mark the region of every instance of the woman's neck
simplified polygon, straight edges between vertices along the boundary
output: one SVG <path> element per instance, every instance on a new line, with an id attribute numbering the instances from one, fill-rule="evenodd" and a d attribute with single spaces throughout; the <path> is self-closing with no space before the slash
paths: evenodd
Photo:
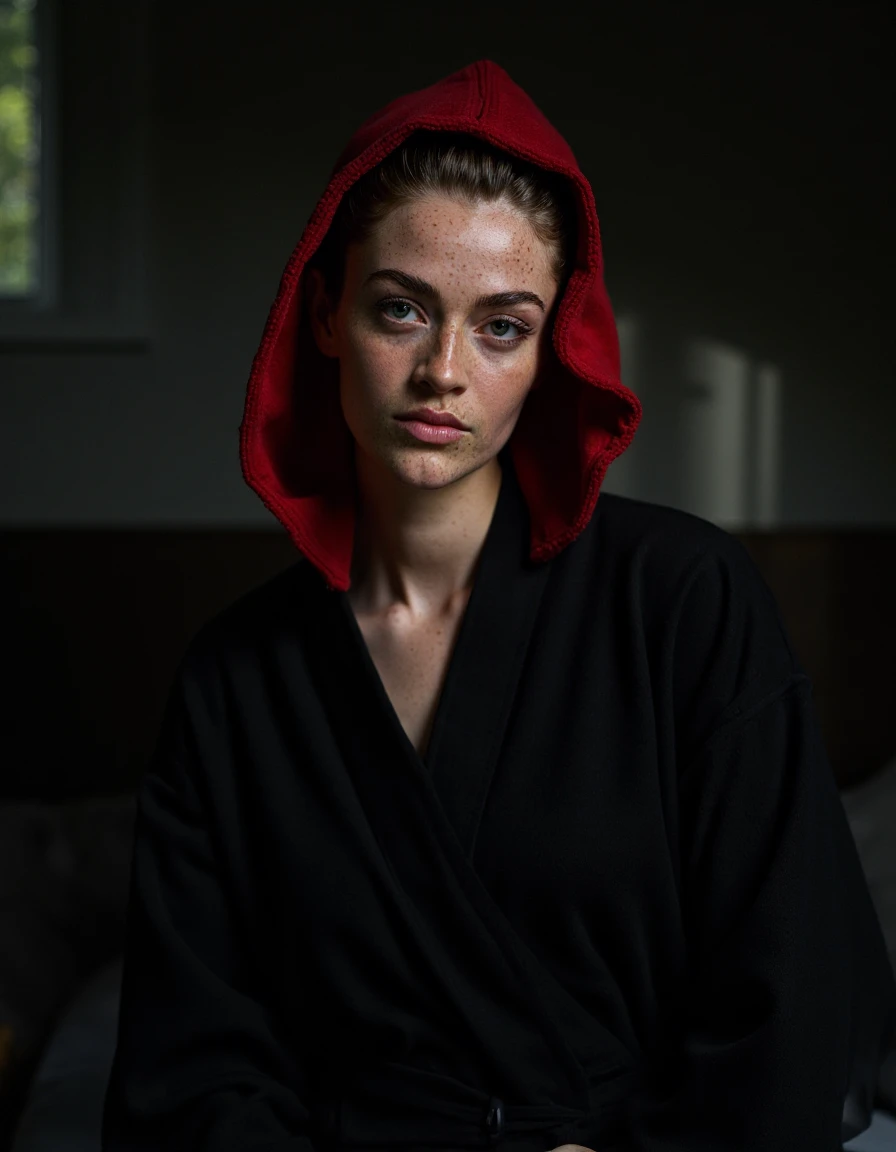
<path id="1" fill-rule="evenodd" d="M 355 610 L 369 616 L 389 615 L 397 609 L 420 621 L 447 612 L 454 604 L 465 603 L 471 589 L 476 567 L 495 509 L 502 478 L 501 466 L 497 458 L 452 484 L 436 489 L 415 488 L 400 481 L 391 473 L 372 463 L 359 452 L 356 457 L 358 500 L 350 595 Z"/>

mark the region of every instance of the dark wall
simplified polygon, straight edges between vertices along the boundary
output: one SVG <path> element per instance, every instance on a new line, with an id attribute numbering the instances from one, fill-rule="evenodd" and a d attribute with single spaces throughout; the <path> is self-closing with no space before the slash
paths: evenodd
<path id="1" fill-rule="evenodd" d="M 891 5 L 424 5 L 192 2 L 81 0 L 59 5 L 60 197 L 65 236 L 62 314 L 35 324 L 25 345 L 10 339 L 1 321 L 0 524 L 27 526 L 263 526 L 271 519 L 239 476 L 237 435 L 249 369 L 280 275 L 343 142 L 362 119 L 388 99 L 481 57 L 493 58 L 527 89 L 569 139 L 594 187 L 602 222 L 608 282 L 623 332 L 623 379 L 643 398 L 645 415 L 634 444 L 608 471 L 607 488 L 750 526 L 896 524 L 896 472 L 891 433 L 896 417 L 889 319 L 896 305 L 890 83 Z M 726 463 L 711 456 L 723 415 L 691 368 L 702 359 L 751 377 L 766 364 L 780 380 L 780 468 L 774 479 L 775 507 L 760 521 L 705 498 Z"/>
<path id="2" fill-rule="evenodd" d="M 0 798 L 57 800 L 132 791 L 147 765 L 176 666 L 193 632 L 220 609 L 296 560 L 297 555 L 285 532 L 207 531 L 26 531 L 0 534 L 0 599 L 14 608 L 4 630 L 4 659 L 8 677 L 3 699 L 3 764 L 0 770 Z M 873 773 L 896 753 L 896 664 L 892 657 L 892 638 L 896 631 L 896 533 L 838 533 L 796 532 L 742 536 L 778 601 L 797 655 L 810 677 L 823 738 L 839 785 L 852 785 Z"/>
<path id="3" fill-rule="evenodd" d="M 279 277 L 343 142 L 362 119 L 392 97 L 484 56 L 505 66 L 567 136 L 596 191 L 611 296 L 625 327 L 624 378 L 644 400 L 645 414 L 633 446 L 608 472 L 607 489 L 692 508 L 680 489 L 686 348 L 712 341 L 779 369 L 784 388 L 779 528 L 896 525 L 896 399 L 891 346 L 894 256 L 890 5 L 737 6 L 671 5 L 512 6 L 310 5 L 270 0 L 242 3 L 81 0 L 60 5 L 61 215 L 67 229 L 61 315 L 22 342 L 0 327 L 0 524 L 15 529 L 5 545 L 8 662 L 17 685 L 3 712 L 18 734 L 6 791 L 38 795 L 115 789 L 139 775 L 175 657 L 195 623 L 290 557 L 268 514 L 241 479 L 237 447 L 246 378 Z M 779 588 L 800 617 L 798 643 L 817 679 L 829 745 L 843 779 L 868 773 L 888 748 L 894 621 L 881 583 L 893 572 L 873 549 L 816 539 L 812 548 L 766 554 Z"/>

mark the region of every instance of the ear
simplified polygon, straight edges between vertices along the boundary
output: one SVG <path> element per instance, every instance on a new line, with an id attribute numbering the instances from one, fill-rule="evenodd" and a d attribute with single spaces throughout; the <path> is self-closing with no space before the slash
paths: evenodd
<path id="1" fill-rule="evenodd" d="M 337 358 L 339 354 L 335 322 L 335 311 L 326 290 L 323 275 L 319 269 L 307 266 L 303 275 L 303 286 L 305 301 L 309 316 L 316 345 L 321 353 L 326 357 Z"/>

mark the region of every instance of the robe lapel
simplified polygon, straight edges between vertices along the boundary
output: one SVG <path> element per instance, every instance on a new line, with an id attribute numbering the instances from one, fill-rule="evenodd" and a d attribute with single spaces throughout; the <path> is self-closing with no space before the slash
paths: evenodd
<path id="1" fill-rule="evenodd" d="M 315 625 L 320 652 L 325 702 L 352 781 L 397 886 L 396 896 L 430 969 L 484 1055 L 502 1092 L 532 1105 L 551 1103 L 587 1113 L 595 1078 L 611 1080 L 632 1059 L 615 1037 L 591 1020 L 530 951 L 481 882 L 472 864 L 476 836 L 551 564 L 532 565 L 528 559 L 528 511 L 509 462 L 504 465 L 504 479 L 434 721 L 428 768 L 407 738 L 376 671 L 345 593 L 331 593 Z M 581 1048 L 572 1037 L 589 1035 L 589 1069 L 583 1069 Z M 332 659 L 333 650 L 346 654 L 342 662 Z"/>
<path id="2" fill-rule="evenodd" d="M 505 464 L 498 501 L 442 691 L 431 734 L 428 759 L 433 786 L 464 855 L 472 861 L 479 822 L 499 757 L 529 641 L 550 570 L 550 564 L 532 564 L 528 559 L 529 513 L 509 459 Z"/>

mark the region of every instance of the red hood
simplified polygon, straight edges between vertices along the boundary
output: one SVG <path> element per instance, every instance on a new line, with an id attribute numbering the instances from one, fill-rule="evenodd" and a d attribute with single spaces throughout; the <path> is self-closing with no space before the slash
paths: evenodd
<path id="1" fill-rule="evenodd" d="M 318 353 L 302 311 L 300 283 L 304 266 L 320 244 L 347 189 L 417 129 L 465 132 L 570 179 L 579 203 L 578 248 L 574 269 L 555 314 L 553 344 L 558 362 L 550 379 L 529 394 L 509 443 L 515 471 L 530 512 L 532 559 L 547 560 L 573 541 L 589 522 L 608 466 L 630 444 L 642 414 L 637 397 L 620 383 L 618 333 L 605 287 L 599 227 L 592 191 L 569 146 L 526 94 L 494 63 L 481 60 L 421 91 L 399 97 L 363 124 L 348 144 L 285 269 L 252 369 L 240 434 L 241 461 L 245 480 L 286 528 L 296 547 L 319 569 L 332 589 L 349 589 L 355 513 L 355 486 L 351 435 L 340 411 L 335 363 Z"/>

